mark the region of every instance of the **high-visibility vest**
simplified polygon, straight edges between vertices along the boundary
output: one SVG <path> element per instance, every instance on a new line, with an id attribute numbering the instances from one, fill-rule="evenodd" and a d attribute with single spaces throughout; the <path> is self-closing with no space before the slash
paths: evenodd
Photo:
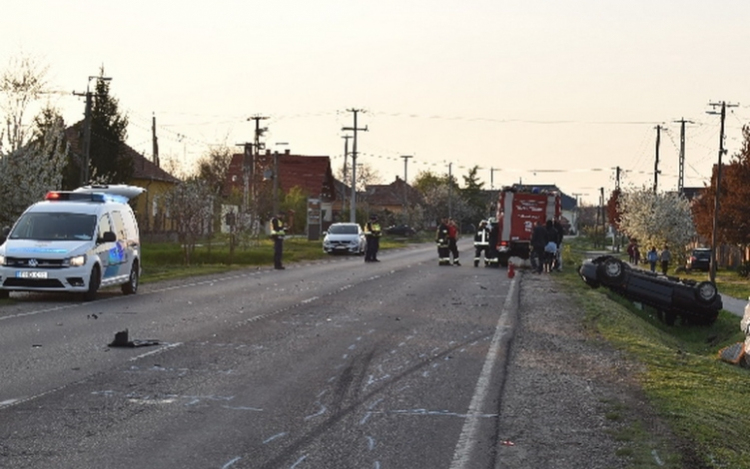
<path id="1" fill-rule="evenodd" d="M 271 237 L 284 239 L 285 234 L 285 227 L 282 221 L 279 218 L 275 217 L 271 221 L 271 229 L 270 233 Z"/>
<path id="2" fill-rule="evenodd" d="M 381 236 L 381 228 L 378 222 L 366 222 L 364 232 L 366 236 L 373 236 L 377 237 Z"/>

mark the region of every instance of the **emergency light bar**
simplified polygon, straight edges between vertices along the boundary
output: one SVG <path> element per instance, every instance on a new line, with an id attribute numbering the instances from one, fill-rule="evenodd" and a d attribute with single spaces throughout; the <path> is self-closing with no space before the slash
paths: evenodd
<path id="1" fill-rule="evenodd" d="M 103 203 L 109 201 L 123 203 L 127 203 L 128 199 L 125 197 L 93 192 L 54 191 L 49 191 L 44 200 L 51 201 L 78 201 Z"/>

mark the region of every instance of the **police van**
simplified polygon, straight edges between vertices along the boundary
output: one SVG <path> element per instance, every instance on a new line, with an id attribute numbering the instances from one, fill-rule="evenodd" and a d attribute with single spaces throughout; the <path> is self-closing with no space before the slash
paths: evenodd
<path id="1" fill-rule="evenodd" d="M 49 191 L 44 200 L 30 206 L 15 223 L 0 248 L 0 298 L 7 298 L 12 291 L 63 292 L 81 293 L 86 301 L 94 300 L 100 288 L 120 285 L 124 294 L 136 294 L 141 272 L 139 232 L 136 220 L 128 201 L 146 190 L 140 187 L 127 185 L 96 185 L 82 187 L 72 191 Z"/>

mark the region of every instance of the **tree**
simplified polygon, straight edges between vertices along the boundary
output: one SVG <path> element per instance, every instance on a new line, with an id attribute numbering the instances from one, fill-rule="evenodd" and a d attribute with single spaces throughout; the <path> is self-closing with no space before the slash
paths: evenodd
<path id="1" fill-rule="evenodd" d="M 621 190 L 618 188 L 613 191 L 607 203 L 607 215 L 608 219 L 611 224 L 616 230 L 620 231 L 620 226 L 621 214 L 619 202 L 620 198 Z"/>
<path id="2" fill-rule="evenodd" d="M 42 199 L 48 191 L 60 189 L 62 180 L 62 169 L 67 159 L 68 147 L 65 141 L 63 120 L 55 111 L 47 109 L 37 118 L 33 141 L 10 153 L 1 155 L 0 164 L 0 225 L 10 226 L 28 206 Z"/>
<path id="3" fill-rule="evenodd" d="M 209 187 L 203 180 L 194 177 L 181 182 L 165 194 L 164 200 L 166 209 L 175 221 L 179 241 L 183 248 L 184 261 L 186 265 L 190 265 L 197 241 L 207 231 L 210 224 L 213 210 L 213 196 Z"/>
<path id="4" fill-rule="evenodd" d="M 477 225 L 480 219 L 486 218 L 489 209 L 490 203 L 485 192 L 483 191 L 484 183 L 479 181 L 478 174 L 479 167 L 475 166 L 470 168 L 467 175 L 463 176 L 464 188 L 460 190 L 461 196 L 467 204 L 468 212 L 468 219 Z"/>
<path id="5" fill-rule="evenodd" d="M 620 196 L 619 209 L 621 213 L 620 222 L 620 229 L 630 237 L 638 239 L 640 245 L 646 248 L 653 246 L 659 248 L 667 244 L 673 246 L 673 251 L 678 255 L 684 255 L 684 247 L 695 237 L 695 230 L 689 201 L 681 194 L 674 192 L 657 194 L 650 188 L 644 187 L 638 190 L 623 191 Z"/>
<path id="6" fill-rule="evenodd" d="M 225 145 L 213 148 L 205 155 L 200 158 L 198 162 L 198 178 L 205 182 L 215 201 L 214 214 L 221 215 L 220 207 L 222 196 L 229 173 L 229 169 L 233 156 L 231 149 Z M 221 222 L 217 218 L 214 223 Z"/>
<path id="7" fill-rule="evenodd" d="M 720 205 L 718 214 L 716 240 L 717 244 L 730 244 L 740 246 L 745 251 L 750 242 L 750 220 L 747 215 L 750 211 L 750 158 L 750 126 L 743 126 L 743 143 L 741 149 L 734 155 L 728 164 L 722 166 L 722 180 L 719 198 Z M 697 231 L 705 240 L 711 240 L 713 232 L 713 219 L 717 179 L 716 166 L 714 168 L 711 183 L 693 203 L 693 212 Z"/>
<path id="8" fill-rule="evenodd" d="M 25 121 L 25 116 L 30 105 L 41 98 L 47 83 L 46 78 L 48 67 L 37 62 L 30 57 L 22 55 L 11 59 L 8 66 L 0 76 L 0 92 L 3 98 L 0 105 L 3 112 L 3 125 L 0 131 L 0 154 L 14 152 L 29 143 L 30 136 L 28 130 L 29 126 Z"/>
<path id="9" fill-rule="evenodd" d="M 134 169 L 132 159 L 124 155 L 121 150 L 127 137 L 128 118 L 120 113 L 118 109 L 118 100 L 110 95 L 110 81 L 104 79 L 104 69 L 102 68 L 96 82 L 91 115 L 90 170 L 90 179 L 110 183 L 127 183 L 132 177 Z"/>

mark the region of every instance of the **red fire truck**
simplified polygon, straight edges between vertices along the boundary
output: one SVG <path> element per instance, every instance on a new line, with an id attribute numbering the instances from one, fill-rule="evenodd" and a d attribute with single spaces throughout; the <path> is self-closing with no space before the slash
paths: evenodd
<path id="1" fill-rule="evenodd" d="M 507 266 L 511 257 L 518 257 L 525 260 L 530 258 L 530 243 L 533 230 L 538 221 L 544 223 L 548 220 L 560 219 L 561 213 L 561 194 L 556 191 L 539 190 L 539 188 L 523 186 L 504 187 L 500 192 L 497 206 L 498 242 L 497 240 L 498 261 L 501 266 Z"/>

